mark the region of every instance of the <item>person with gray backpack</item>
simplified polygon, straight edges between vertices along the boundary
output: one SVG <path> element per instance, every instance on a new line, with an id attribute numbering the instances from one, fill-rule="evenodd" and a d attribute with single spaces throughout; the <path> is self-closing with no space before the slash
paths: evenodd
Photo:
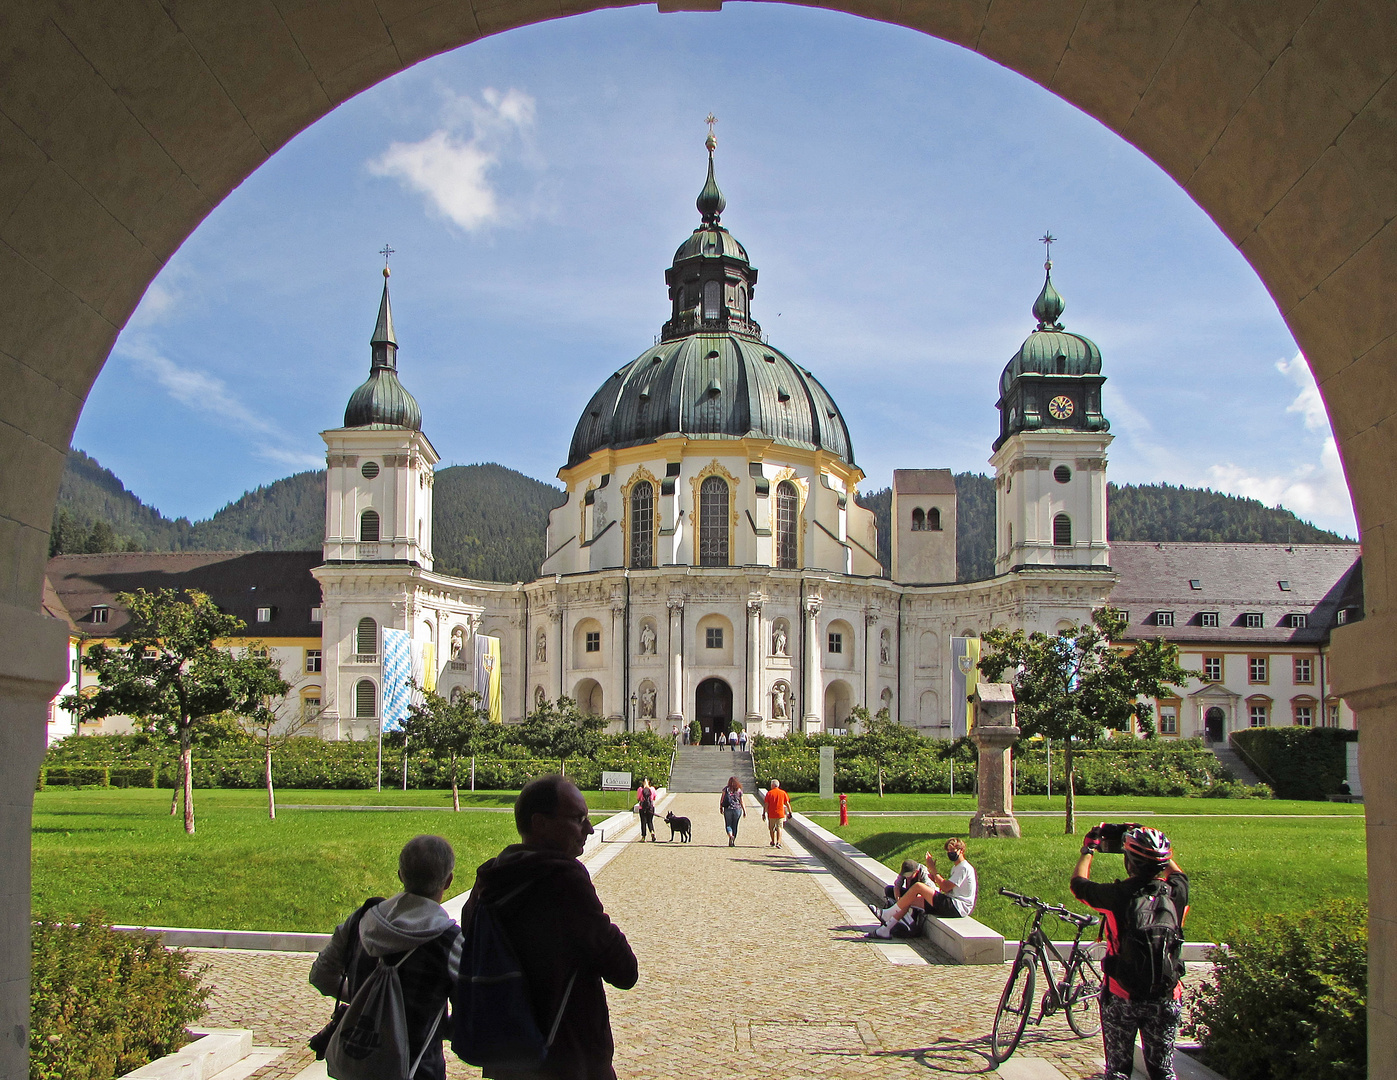
<path id="1" fill-rule="evenodd" d="M 1172 845 L 1162 831 L 1133 824 L 1103 824 L 1088 831 L 1070 882 L 1071 893 L 1079 900 L 1101 913 L 1107 953 L 1103 966 L 1104 982 L 1099 999 L 1105 1055 L 1104 1080 L 1129 1080 L 1133 1070 L 1135 1037 L 1139 1033 L 1149 1080 L 1175 1080 L 1174 1045 L 1181 1016 L 1183 927 L 1189 907 L 1189 881 L 1173 858 Z M 1090 873 L 1095 853 L 1123 853 L 1127 878 L 1109 883 L 1091 882 Z"/>
<path id="2" fill-rule="evenodd" d="M 337 998 L 332 1021 L 309 1043 L 333 1080 L 445 1080 L 446 1070 L 442 1039 L 446 1031 L 448 998 L 459 972 L 462 944 L 461 929 L 439 903 L 453 880 L 455 856 L 450 844 L 441 836 L 419 835 L 407 843 L 400 853 L 398 876 L 405 889 L 388 899 L 371 898 L 338 927 L 312 966 L 310 982 L 323 994 Z"/>

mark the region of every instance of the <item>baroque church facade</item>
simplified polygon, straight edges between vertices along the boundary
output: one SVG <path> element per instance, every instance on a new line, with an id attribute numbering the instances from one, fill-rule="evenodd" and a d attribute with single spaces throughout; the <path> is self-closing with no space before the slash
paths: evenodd
<path id="1" fill-rule="evenodd" d="M 711 138 L 707 180 L 697 200 L 700 221 L 664 274 L 671 308 L 657 343 L 607 377 L 583 410 L 561 471 L 567 499 L 550 514 L 542 575 L 528 584 L 469 581 L 434 572 L 432 553 L 433 450 L 417 403 L 400 382 L 386 271 L 368 379 L 350 398 L 342 427 L 327 431 L 327 500 L 323 562 L 312 571 L 321 588 L 322 734 L 328 738 L 370 738 L 380 722 L 384 627 L 409 631 L 419 665 L 431 664 L 441 694 L 475 687 L 473 637 L 498 637 L 505 719 L 520 719 L 543 701 L 567 696 L 618 730 L 648 728 L 665 732 L 699 719 L 708 740 L 739 722 L 753 732 L 842 730 L 854 705 L 879 710 L 931 737 L 963 733 L 963 711 L 952 699 L 952 637 L 975 637 L 998 625 L 1051 632 L 1085 619 L 1108 598 L 1115 583 L 1106 532 L 1106 452 L 1111 440 L 1101 409 L 1101 353 L 1093 342 L 1064 330 L 1050 262 L 1033 313 L 1038 325 L 1005 367 L 999 386 L 1000 433 L 993 447 L 997 508 L 995 577 L 957 582 L 955 489 L 949 469 L 898 469 L 893 481 L 891 566 L 880 565 L 874 515 L 854 499 L 861 480 L 846 419 L 813 372 L 769 343 L 752 314 L 758 271 L 721 219 L 726 203 L 715 179 Z"/>

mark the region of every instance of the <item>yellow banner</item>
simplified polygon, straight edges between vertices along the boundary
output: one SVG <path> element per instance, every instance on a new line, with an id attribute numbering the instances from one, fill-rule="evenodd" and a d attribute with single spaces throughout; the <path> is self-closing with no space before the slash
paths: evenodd
<path id="1" fill-rule="evenodd" d="M 435 645 L 431 642 L 424 642 L 423 647 L 423 686 L 426 691 L 435 692 L 437 685 L 437 671 L 435 661 Z"/>
<path id="2" fill-rule="evenodd" d="M 475 639 L 475 688 L 481 696 L 481 705 L 486 709 L 490 722 L 503 723 L 501 655 L 499 638 L 476 634 Z"/>

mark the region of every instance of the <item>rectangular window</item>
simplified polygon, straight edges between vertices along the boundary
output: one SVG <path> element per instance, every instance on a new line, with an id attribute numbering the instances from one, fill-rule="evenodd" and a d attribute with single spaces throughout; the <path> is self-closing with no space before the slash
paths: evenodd
<path id="1" fill-rule="evenodd" d="M 588 653 L 595 653 L 600 652 L 600 631 L 595 632 L 587 632 L 585 635 L 585 651 Z"/>
<path id="2" fill-rule="evenodd" d="M 1293 657 L 1293 681 L 1298 684 L 1313 684 L 1313 667 L 1311 657 Z"/>
<path id="3" fill-rule="evenodd" d="M 105 605 L 94 605 L 91 612 L 91 621 L 95 624 L 104 624 L 109 622 L 109 608 Z"/>
<path id="4" fill-rule="evenodd" d="M 256 621 L 259 623 L 269 623 L 272 619 L 272 608 L 268 607 L 257 607 Z"/>
<path id="5" fill-rule="evenodd" d="M 1281 591 L 1291 591 L 1291 585 L 1289 580 L 1278 580 L 1278 586 Z"/>
<path id="6" fill-rule="evenodd" d="M 1302 613 L 1293 613 L 1288 616 L 1288 626 L 1294 629 L 1307 628 L 1307 615 Z"/>
<path id="7" fill-rule="evenodd" d="M 1264 622 L 1262 614 L 1257 612 L 1249 612 L 1244 614 L 1243 619 L 1243 625 L 1249 629 L 1259 629 L 1264 627 Z"/>
<path id="8" fill-rule="evenodd" d="M 1202 586 L 1201 579 L 1190 579 L 1189 583 L 1191 590 L 1201 590 Z"/>
<path id="9" fill-rule="evenodd" d="M 842 633 L 830 632 L 828 635 L 828 652 L 832 654 L 842 654 Z"/>
<path id="10" fill-rule="evenodd" d="M 1249 660 L 1249 682 L 1255 684 L 1263 684 L 1268 682 L 1268 656 L 1251 656 Z"/>
<path id="11" fill-rule="evenodd" d="M 312 608 L 310 612 L 310 621 L 313 623 L 321 623 L 323 620 L 323 612 L 321 607 L 317 606 Z"/>
<path id="12" fill-rule="evenodd" d="M 708 627 L 705 632 L 706 649 L 719 649 L 723 648 L 723 640 L 724 636 L 722 627 Z"/>
<path id="13" fill-rule="evenodd" d="M 321 697 L 302 697 L 302 711 L 303 715 L 313 715 L 318 712 L 321 706 Z"/>
<path id="14" fill-rule="evenodd" d="M 1337 729 L 1340 725 L 1340 706 L 1336 703 L 1327 705 L 1326 726 Z"/>
<path id="15" fill-rule="evenodd" d="M 322 671 L 322 650 L 307 650 L 305 653 L 305 671 L 308 673 L 316 673 Z"/>
<path id="16" fill-rule="evenodd" d="M 1203 661 L 1203 676 L 1205 681 L 1212 682 L 1222 682 L 1224 677 L 1224 658 L 1220 656 L 1204 656 Z"/>
<path id="17" fill-rule="evenodd" d="M 1155 625 L 1162 627 L 1174 627 L 1174 612 L 1161 610 L 1156 612 L 1155 617 Z"/>
<path id="18" fill-rule="evenodd" d="M 1348 609 L 1339 609 L 1336 614 L 1336 625 L 1343 625 L 1347 623 L 1348 619 Z"/>
<path id="19" fill-rule="evenodd" d="M 1216 628 L 1220 626 L 1219 612 L 1200 612 L 1200 625 L 1206 628 Z"/>
<path id="20" fill-rule="evenodd" d="M 1177 735 L 1178 731 L 1177 714 L 1177 706 L 1165 706 L 1160 709 L 1159 716 L 1159 730 L 1161 734 L 1170 735 Z"/>
<path id="21" fill-rule="evenodd" d="M 1308 705 L 1300 706 L 1298 705 L 1294 707 L 1294 722 L 1296 726 L 1307 727 L 1313 726 L 1313 707 Z"/>
<path id="22" fill-rule="evenodd" d="M 1259 727 L 1266 727 L 1268 723 L 1268 707 L 1264 704 L 1254 704 L 1250 706 L 1249 715 L 1250 726 L 1254 728 Z"/>

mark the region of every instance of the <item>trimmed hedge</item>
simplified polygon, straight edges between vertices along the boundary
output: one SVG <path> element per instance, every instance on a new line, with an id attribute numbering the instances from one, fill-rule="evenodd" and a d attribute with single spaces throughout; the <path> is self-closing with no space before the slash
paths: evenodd
<path id="1" fill-rule="evenodd" d="M 1201 1041 L 1206 1062 L 1232 1080 L 1362 1080 L 1366 1075 L 1367 907 L 1357 900 L 1332 901 L 1301 915 L 1264 916 L 1249 932 L 1214 952 L 1214 977 L 1194 995 L 1184 1033 Z"/>
<path id="2" fill-rule="evenodd" d="M 1270 787 L 1240 785 L 1200 740 L 1127 742 L 1106 740 L 1081 746 L 1074 751 L 1077 795 L 1105 795 L 1239 797 L 1272 797 Z M 806 792 L 818 791 L 818 747 L 835 745 L 835 788 L 845 792 L 877 792 L 877 765 L 859 736 L 794 734 L 778 740 L 757 736 L 753 740 L 754 763 L 760 783 L 776 777 L 788 791 Z M 955 791 L 971 792 L 976 780 L 978 752 L 971 740 L 932 740 L 904 736 L 907 748 L 884 763 L 884 790 L 888 793 L 949 793 L 953 767 Z M 1047 794 L 1047 754 L 1042 750 L 1021 745 L 1014 749 L 1017 794 Z M 1060 795 L 1065 789 L 1065 754 L 1057 747 L 1052 754 L 1053 790 Z"/>
<path id="3" fill-rule="evenodd" d="M 35 918 L 32 929 L 30 1080 L 108 1080 L 125 1074 L 175 1050 L 189 1041 L 186 1027 L 204 1015 L 211 990 L 200 986 L 201 969 L 193 969 L 193 958 L 183 950 L 165 948 L 155 936 L 115 932 L 96 911 L 79 923 L 44 917 Z"/>
<path id="4" fill-rule="evenodd" d="M 72 736 L 51 746 L 40 771 L 39 789 L 50 786 L 175 787 L 178 764 L 165 747 L 141 735 Z M 313 789 L 368 789 L 377 785 L 378 751 L 377 742 L 326 741 L 310 737 L 294 740 L 273 755 L 273 781 L 278 787 Z M 636 779 L 647 775 L 659 786 L 668 785 L 670 757 L 667 740 L 661 743 L 652 736 L 608 736 L 595 758 L 569 758 L 566 773 L 583 789 L 598 789 L 602 771 L 630 771 Z M 196 788 L 261 788 L 264 784 L 264 761 L 258 746 L 250 743 L 236 743 L 212 750 L 195 748 L 193 755 L 193 781 Z M 499 757 L 477 759 L 476 786 L 482 789 L 517 790 L 532 777 L 558 771 L 558 758 Z M 438 789 L 449 787 L 448 768 L 421 753 L 409 754 L 407 766 L 409 788 Z M 385 748 L 383 763 L 383 784 L 398 787 L 402 784 L 403 755 Z M 461 786 L 469 785 L 469 760 L 459 765 L 458 776 Z"/>
<path id="5" fill-rule="evenodd" d="M 1339 794 L 1346 779 L 1346 745 L 1359 739 L 1357 731 L 1333 728 L 1286 727 L 1282 728 L 1255 728 L 1235 732 L 1232 738 L 1245 754 L 1273 781 L 1278 798 L 1321 800 L 1332 794 Z"/>

